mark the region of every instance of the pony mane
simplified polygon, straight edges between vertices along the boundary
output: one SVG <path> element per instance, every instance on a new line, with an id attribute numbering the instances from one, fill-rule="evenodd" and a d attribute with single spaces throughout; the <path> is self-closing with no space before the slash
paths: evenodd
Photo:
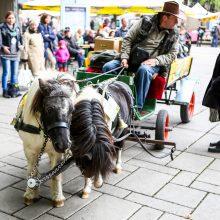
<path id="1" fill-rule="evenodd" d="M 72 98 L 72 97 L 74 93 L 79 91 L 79 88 L 75 83 L 73 89 L 74 92 L 72 92 L 70 88 L 70 84 L 68 87 L 68 82 L 76 80 L 75 79 L 75 78 L 68 74 L 63 74 L 57 73 L 55 76 L 57 77 L 55 78 L 54 76 L 47 79 L 46 77 L 46 79 L 49 85 L 50 83 L 50 89 L 49 87 L 50 93 L 48 96 L 66 96 Z M 30 113 L 34 115 L 37 112 L 41 112 L 43 104 L 43 100 L 44 96 L 39 87 L 39 82 L 37 82 L 37 90 L 35 87 L 35 93 L 32 98 L 32 102 L 30 106 Z M 44 78 L 45 78 L 43 74 L 43 77 L 42 76 L 42 74 L 39 78 Z M 74 95 L 74 97 L 75 98 L 76 95 Z"/>
<path id="2" fill-rule="evenodd" d="M 111 132 L 110 132 L 104 119 L 104 112 L 101 103 L 95 99 L 91 100 L 83 100 L 79 102 L 75 105 L 75 110 L 72 117 L 72 121 L 70 129 L 73 143 L 72 148 L 73 154 L 75 158 L 80 160 L 87 154 L 91 154 L 91 160 L 86 161 L 88 162 L 85 169 L 87 176 L 95 176 L 101 173 L 104 178 L 112 169 L 112 159 L 115 153 L 115 146 L 114 148 Z"/>

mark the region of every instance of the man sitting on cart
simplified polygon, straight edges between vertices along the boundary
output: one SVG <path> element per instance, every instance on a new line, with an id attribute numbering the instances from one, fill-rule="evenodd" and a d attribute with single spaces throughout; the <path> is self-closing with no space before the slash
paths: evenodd
<path id="1" fill-rule="evenodd" d="M 132 53 L 139 48 L 149 53 L 149 57 L 145 60 L 140 62 L 138 67 L 135 72 L 136 72 L 135 82 L 137 91 L 137 98 L 136 103 L 139 110 L 141 111 L 144 105 L 145 99 L 149 90 L 150 82 L 157 74 L 156 73 L 160 72 L 161 67 L 168 66 L 176 59 L 178 51 L 178 33 L 175 27 L 178 22 L 178 18 L 182 18 L 180 16 L 179 4 L 174 1 L 169 1 L 164 3 L 163 11 L 155 15 L 151 18 L 145 16 L 132 26 L 129 30 L 127 34 L 124 38 L 122 44 L 121 56 L 121 60 L 113 60 L 107 63 L 103 67 L 103 72 L 107 72 L 120 66 L 121 65 L 126 68 L 130 68 L 133 61 L 138 61 L 133 58 Z M 129 60 L 132 56 L 133 60 Z"/>

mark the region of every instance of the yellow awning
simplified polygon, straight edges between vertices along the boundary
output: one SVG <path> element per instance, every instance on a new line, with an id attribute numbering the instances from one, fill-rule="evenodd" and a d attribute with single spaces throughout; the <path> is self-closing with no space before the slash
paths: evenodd
<path id="1" fill-rule="evenodd" d="M 90 13 L 93 14 L 110 14 L 121 15 L 127 13 L 147 14 L 155 14 L 154 10 L 151 9 L 144 6 L 140 6 L 124 7 L 113 6 L 97 7 L 91 6 L 90 9 Z"/>
<path id="2" fill-rule="evenodd" d="M 21 9 L 26 10 L 38 10 L 53 11 L 60 11 L 60 6 L 36 6 L 26 5 L 22 5 Z"/>

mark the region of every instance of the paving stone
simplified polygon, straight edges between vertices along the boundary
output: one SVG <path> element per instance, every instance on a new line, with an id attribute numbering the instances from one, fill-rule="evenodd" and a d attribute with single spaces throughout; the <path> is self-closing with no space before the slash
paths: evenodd
<path id="1" fill-rule="evenodd" d="M 83 199 L 78 196 L 80 195 L 75 195 L 73 196 L 69 199 L 65 201 L 65 204 L 63 208 L 59 209 L 55 208 L 49 211 L 49 213 L 58 217 L 66 219 L 67 218 L 71 216 L 76 212 L 80 210 L 85 206 L 91 202 L 96 199 L 100 196 L 101 196 L 101 193 L 94 191 L 93 190 L 88 199 Z"/>
<path id="2" fill-rule="evenodd" d="M 143 195 L 136 193 L 132 193 L 127 197 L 126 198 L 127 200 L 135 202 L 140 204 L 143 205 L 154 208 L 158 210 L 164 211 L 176 215 L 184 217 L 189 215 L 192 211 L 193 209 L 183 206 L 158 199 L 156 199 L 152 197 Z"/>
<path id="3" fill-rule="evenodd" d="M 122 166 L 122 173 L 124 171 L 133 172 L 139 168 L 136 166 L 131 165 L 127 163 L 123 163 Z"/>
<path id="4" fill-rule="evenodd" d="M 64 184 L 77 177 L 81 175 L 81 172 L 79 168 L 75 166 L 69 168 L 62 174 L 63 176 L 63 184 Z"/>
<path id="5" fill-rule="evenodd" d="M 9 174 L 17 177 L 22 179 L 26 179 L 26 170 L 13 166 L 5 164 L 5 166 L 1 167 L 0 166 L 0 171 L 4 173 L 8 173 Z"/>
<path id="6" fill-rule="evenodd" d="M 185 153 L 180 154 L 176 159 L 168 164 L 168 166 L 182 170 L 198 173 L 202 172 L 213 160 L 213 158 L 197 155 L 189 153 L 183 152 Z"/>
<path id="7" fill-rule="evenodd" d="M 52 202 L 48 200 L 44 199 L 41 199 L 31 205 L 24 208 L 14 214 L 14 216 L 27 220 L 31 220 L 36 218 L 40 216 L 45 213 L 51 209 L 52 209 Z"/>
<path id="8" fill-rule="evenodd" d="M 6 157 L 5 157 L 0 160 L 3 162 L 17 167 L 24 168 L 26 165 L 27 167 L 27 163 L 26 160 L 20 159 L 21 158 L 17 158 L 10 156 Z"/>
<path id="9" fill-rule="evenodd" d="M 219 137 L 220 133 L 220 125 L 218 122 L 217 125 L 214 127 L 213 128 L 210 132 L 212 134 L 217 134 Z"/>
<path id="10" fill-rule="evenodd" d="M 168 183 L 165 187 L 156 194 L 155 198 L 157 198 L 171 202 L 175 203 L 176 204 L 183 205 L 191 208 L 195 208 L 198 204 L 206 195 L 206 193 L 198 190 L 192 189 L 187 187 L 174 184 L 170 183 Z"/>
<path id="11" fill-rule="evenodd" d="M 176 144 L 177 150 L 183 151 L 184 150 L 190 146 L 200 138 L 203 136 L 204 132 L 198 131 L 196 131 L 185 129 L 175 127 L 172 132 L 169 133 L 169 141 L 177 143 Z"/>
<path id="12" fill-rule="evenodd" d="M 128 160 L 128 164 L 134 165 L 139 167 L 146 168 L 152 170 L 153 170 L 167 174 L 171 175 L 175 175 L 180 171 L 177 169 L 173 169 L 173 168 L 160 165 L 147 162 L 135 159 L 133 159 L 129 161 Z"/>
<path id="13" fill-rule="evenodd" d="M 124 171 L 120 172 L 122 173 L 117 174 L 113 172 L 109 174 L 109 175 L 104 182 L 109 184 L 114 185 L 118 183 L 120 181 L 126 177 L 130 174 L 130 172 Z"/>
<path id="14" fill-rule="evenodd" d="M 174 177 L 171 181 L 173 183 L 174 183 L 185 186 L 189 186 L 195 179 L 198 175 L 198 174 L 193 173 L 185 171 L 180 171 L 180 173 L 176 174 L 178 175 Z"/>
<path id="15" fill-rule="evenodd" d="M 147 207 L 142 207 L 141 209 L 130 218 L 128 219 L 131 220 L 156 220 L 161 216 L 163 212 Z"/>
<path id="16" fill-rule="evenodd" d="M 171 161 L 171 158 L 169 156 L 161 159 L 153 157 L 146 152 L 143 152 L 141 153 L 134 158 L 140 160 L 141 160 L 157 164 L 164 165 L 165 165 Z M 164 153 L 167 153 L 171 151 L 169 149 L 165 149 L 163 150 L 158 152 L 154 151 L 152 153 L 156 156 L 160 156 Z M 174 157 L 174 158 L 182 152 L 178 151 L 175 151 L 173 155 Z"/>
<path id="17" fill-rule="evenodd" d="M 203 191 L 212 193 L 216 194 L 220 194 L 220 186 L 218 186 L 202 182 L 198 181 L 196 181 L 192 183 L 190 187 L 196 189 L 198 189 Z"/>
<path id="18" fill-rule="evenodd" d="M 182 123 L 177 126 L 177 127 L 182 128 L 189 130 L 195 130 L 200 131 L 207 132 L 212 128 L 216 126 L 213 122 L 212 124 L 208 119 L 209 115 L 209 113 L 208 111 L 204 111 L 199 114 L 194 116 L 192 121 L 189 122 L 191 123 Z M 201 127 L 201 123 L 202 121 L 202 125 Z M 184 134 L 185 136 L 185 133 Z"/>
<path id="19" fill-rule="evenodd" d="M 23 150 L 19 151 L 10 155 L 13 157 L 18 158 L 26 161 L 26 159 L 25 155 Z M 26 163 L 27 163 L 28 162 L 26 162 Z"/>
<path id="20" fill-rule="evenodd" d="M 209 169 L 211 169 L 215 170 L 220 171 L 220 160 L 219 159 L 215 159 L 215 160 L 209 167 Z"/>
<path id="21" fill-rule="evenodd" d="M 81 176 L 79 177 L 78 177 L 72 180 L 63 186 L 63 191 L 67 192 L 73 195 L 74 194 L 75 194 L 83 189 L 85 181 L 85 179 Z"/>
<path id="22" fill-rule="evenodd" d="M 133 158 L 140 153 L 144 151 L 143 150 L 140 146 L 136 145 L 134 146 L 133 146 L 130 148 L 122 152 L 122 161 L 125 162 L 131 159 L 132 158 Z"/>
<path id="23" fill-rule="evenodd" d="M 103 195 L 97 199 L 92 203 L 88 205 L 79 211 L 69 218 L 69 220 L 89 219 L 100 220 L 104 220 L 102 219 L 108 220 L 112 220 L 112 219 L 116 220 L 127 219 L 141 207 L 140 205 L 134 203 L 107 195 Z"/>
<path id="24" fill-rule="evenodd" d="M 10 215 L 8 215 L 4 213 L 0 212 L 0 219 L 3 220 L 17 220 L 17 218 Z"/>
<path id="25" fill-rule="evenodd" d="M 123 146 L 123 150 L 129 149 L 131 147 L 138 144 L 136 143 L 138 142 L 130 141 L 126 140 L 125 143 L 124 148 Z"/>
<path id="26" fill-rule="evenodd" d="M 23 192 L 19 190 L 9 187 L 1 191 L 0 192 L 0 210 L 6 213 L 11 214 L 19 210 L 25 206 L 23 202 Z"/>
<path id="27" fill-rule="evenodd" d="M 17 143 L 13 143 L 12 141 L 6 141 L 2 142 L 1 140 L 0 154 L 0 158 L 2 158 L 9 155 L 19 151 L 23 148 L 22 147 L 21 145 Z"/>
<path id="28" fill-rule="evenodd" d="M 174 215 L 166 213 L 160 218 L 158 219 L 161 220 L 184 220 L 187 218 L 184 218 Z"/>
<path id="29" fill-rule="evenodd" d="M 220 186 L 220 172 L 215 170 L 207 169 L 196 179 L 199 181 L 209 183 L 215 185 Z"/>
<path id="30" fill-rule="evenodd" d="M 47 214 L 43 214 L 42 216 L 36 219 L 37 220 L 60 220 L 60 218 Z"/>
<path id="31" fill-rule="evenodd" d="M 107 184 L 102 184 L 104 185 L 100 188 L 96 188 L 94 187 L 95 190 L 100 192 L 114 196 L 119 198 L 123 198 L 129 194 L 130 192 L 130 191 L 117 187 Z"/>
<path id="32" fill-rule="evenodd" d="M 0 185 L 0 190 L 15 183 L 19 181 L 20 179 L 4 173 L 0 172 L 0 180 L 1 178 Z"/>
<path id="33" fill-rule="evenodd" d="M 171 175 L 161 173 L 154 171 L 141 168 L 140 168 L 129 176 L 123 180 L 118 184 L 116 186 L 122 187 L 122 188 L 148 195 L 153 195 L 162 187 L 173 178 L 172 177 Z"/>
<path id="34" fill-rule="evenodd" d="M 201 155 L 207 156 L 213 158 L 220 158 L 220 154 L 212 153 L 208 152 L 208 149 L 210 142 L 214 142 L 219 140 L 219 135 L 208 133 L 207 133 L 200 139 L 196 142 L 191 145 L 187 150 L 187 152 L 188 152 Z"/>
<path id="35" fill-rule="evenodd" d="M 50 187 L 49 187 L 42 185 L 41 184 L 39 194 L 40 196 L 49 200 L 51 200 Z M 27 183 L 27 181 L 25 180 L 23 180 L 19 182 L 18 183 L 13 185 L 14 188 L 19 189 L 23 191 L 26 191 Z M 68 193 L 64 192 L 64 195 L 66 199 L 70 198 L 72 196 Z"/>
<path id="36" fill-rule="evenodd" d="M 219 220 L 220 212 L 220 196 L 218 195 L 209 194 L 204 200 L 197 208 L 193 213 L 192 215 L 192 219 L 195 220 Z"/>

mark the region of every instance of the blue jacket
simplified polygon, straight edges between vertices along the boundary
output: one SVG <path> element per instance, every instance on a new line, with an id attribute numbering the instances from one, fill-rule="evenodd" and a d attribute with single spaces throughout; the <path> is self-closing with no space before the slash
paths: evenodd
<path id="1" fill-rule="evenodd" d="M 46 59 L 48 56 L 47 52 L 47 48 L 50 48 L 53 53 L 53 41 L 54 41 L 56 36 L 55 35 L 53 31 L 52 32 L 52 27 L 48 25 L 48 26 L 43 25 L 45 24 L 40 23 L 38 27 L 38 32 L 42 34 L 44 42 L 45 54 Z"/>

